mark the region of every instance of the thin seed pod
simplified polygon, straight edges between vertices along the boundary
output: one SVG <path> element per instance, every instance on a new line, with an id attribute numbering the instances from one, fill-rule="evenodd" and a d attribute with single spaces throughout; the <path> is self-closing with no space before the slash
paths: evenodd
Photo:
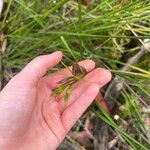
<path id="1" fill-rule="evenodd" d="M 53 95 L 56 96 L 60 95 L 64 90 L 66 93 L 64 97 L 64 103 L 66 106 L 69 97 L 71 93 L 71 91 L 73 84 L 84 77 L 87 73 L 86 69 L 85 68 L 81 66 L 76 63 L 77 64 L 73 64 L 72 69 L 72 75 L 74 76 L 68 77 L 58 82 L 59 85 L 60 83 L 60 86 L 54 90 L 53 91 Z"/>
<path id="2" fill-rule="evenodd" d="M 64 97 L 64 105 L 66 106 L 69 98 L 71 94 L 72 86 L 73 85 L 69 85 L 67 86 L 65 92 L 66 90 L 66 93 Z"/>

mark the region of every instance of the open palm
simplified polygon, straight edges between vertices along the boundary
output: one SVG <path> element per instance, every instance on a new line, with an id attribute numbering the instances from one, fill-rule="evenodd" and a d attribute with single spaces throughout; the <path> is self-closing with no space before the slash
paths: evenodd
<path id="1" fill-rule="evenodd" d="M 62 94 L 56 97 L 52 96 L 52 90 L 56 88 L 58 85 L 57 83 L 65 77 L 71 74 L 68 69 L 64 69 L 58 72 L 44 76 L 44 75 L 48 69 L 56 65 L 61 60 L 62 56 L 62 52 L 56 52 L 52 54 L 40 56 L 36 58 L 32 61 L 18 74 L 13 78 L 10 81 L 0 93 L 0 147 L 4 150 L 35 150 L 53 150 L 57 148 L 64 138 L 67 133 L 79 118 L 86 109 L 92 102 L 98 93 L 100 88 L 108 82 L 110 81 L 111 76 L 108 70 L 100 69 L 101 68 L 94 69 L 95 65 L 93 61 L 89 60 L 83 61 L 79 63 L 88 71 L 92 71 L 85 76 L 85 80 L 81 80 L 77 82 L 74 86 L 68 101 L 67 106 L 64 106 L 63 98 L 65 94 Z"/>

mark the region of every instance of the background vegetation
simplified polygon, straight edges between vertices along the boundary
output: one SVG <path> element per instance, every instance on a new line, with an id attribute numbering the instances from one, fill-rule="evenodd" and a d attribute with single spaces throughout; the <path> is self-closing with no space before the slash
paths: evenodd
<path id="1" fill-rule="evenodd" d="M 150 129 L 147 124 L 150 116 L 150 82 L 150 0 L 81 0 L 77 1 L 71 0 L 7 0 L 4 3 L 0 21 L 0 40 L 1 82 L 2 86 L 29 61 L 38 55 L 43 54 L 50 53 L 59 49 L 65 54 L 63 61 L 67 66 L 83 59 L 89 58 L 94 60 L 98 66 L 107 68 L 113 73 L 113 80 L 102 91 L 104 98 L 108 104 L 111 114 L 109 115 L 99 107 L 94 106 L 82 117 L 69 134 L 59 149 L 105 149 L 120 150 L 137 149 L 146 150 L 150 149 Z"/>

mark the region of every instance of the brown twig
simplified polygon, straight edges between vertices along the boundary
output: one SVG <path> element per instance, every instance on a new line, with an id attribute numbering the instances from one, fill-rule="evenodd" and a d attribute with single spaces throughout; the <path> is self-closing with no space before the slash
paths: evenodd
<path id="1" fill-rule="evenodd" d="M 2 77 L 3 72 L 2 61 L 2 57 L 6 49 L 7 41 L 3 34 L 3 33 L 0 32 L 0 73 L 1 71 L 0 80 L 0 91 L 2 87 L 2 80 L 3 82 Z"/>
<path id="2" fill-rule="evenodd" d="M 113 107 L 115 103 L 114 100 L 115 100 L 120 96 L 120 92 L 124 87 L 124 80 L 126 80 L 118 76 L 116 76 L 111 82 L 105 93 L 105 94 L 104 98 L 108 105 L 108 109 L 109 107 L 110 111 Z M 146 49 L 150 49 L 150 41 L 145 41 L 147 40 L 143 41 L 144 46 L 143 44 L 140 49 L 135 55 L 128 59 L 127 63 L 125 64 L 132 65 L 136 64 L 143 55 L 147 52 L 149 51 Z M 131 71 L 131 68 L 127 67 L 129 66 L 125 66 L 120 69 L 122 71 Z"/>
<path id="3" fill-rule="evenodd" d="M 118 76 L 116 76 L 111 82 L 107 89 L 106 93 L 105 91 L 104 99 L 106 102 L 110 111 L 112 110 L 115 104 L 115 100 L 120 96 L 121 91 L 124 87 L 124 79 Z M 108 148 L 108 128 L 107 124 L 100 120 L 101 119 L 96 119 L 94 123 L 94 137 L 96 138 L 95 145 L 95 150 L 99 150 L 99 149 L 103 150 L 107 150 Z M 131 65 L 132 65 L 136 64 L 139 60 L 148 50 L 146 49 L 150 49 L 150 41 L 146 40 L 144 40 L 142 45 L 139 51 L 133 56 L 129 58 L 126 64 Z M 131 71 L 131 68 L 127 67 L 129 66 L 125 66 L 120 69 L 120 70 L 125 71 Z"/>

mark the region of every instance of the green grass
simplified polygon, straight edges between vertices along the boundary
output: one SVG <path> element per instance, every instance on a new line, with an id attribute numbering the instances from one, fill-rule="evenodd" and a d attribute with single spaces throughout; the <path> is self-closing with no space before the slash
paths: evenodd
<path id="1" fill-rule="evenodd" d="M 72 0 L 55 0 L 57 1 L 47 0 L 43 1 L 37 0 L 32 1 L 28 0 L 8 0 L 4 7 L 0 24 L 1 32 L 7 41 L 7 45 L 5 51 L 2 56 L 2 66 L 4 70 L 4 79 L 8 80 L 10 76 L 7 70 L 11 70 L 13 74 L 17 73 L 23 66 L 33 58 L 39 55 L 53 52 L 60 49 L 64 54 L 64 58 L 63 61 L 67 66 L 83 59 L 94 59 L 98 67 L 105 67 L 111 70 L 113 74 L 113 77 L 120 76 L 125 79 L 126 87 L 121 91 L 122 95 L 116 100 L 118 104 L 124 106 L 125 111 L 119 113 L 120 118 L 127 121 L 129 125 L 134 131 L 134 135 L 127 130 L 120 128 L 120 122 L 114 122 L 112 118 L 103 111 L 96 111 L 94 115 L 97 115 L 111 126 L 119 136 L 120 140 L 128 145 L 130 149 L 150 149 L 150 143 L 149 130 L 143 122 L 150 115 L 145 113 L 141 110 L 145 108 L 149 109 L 150 99 L 149 90 L 150 92 L 150 54 L 148 49 L 146 53 L 136 64 L 132 65 L 126 63 L 129 58 L 137 53 L 142 45 L 141 40 L 150 39 L 150 4 L 149 0 L 131 0 L 124 4 L 116 0 L 92 1 L 88 7 L 82 5 Z M 119 69 L 123 66 L 127 66 L 133 71 L 123 71 Z M 121 100 L 123 103 L 119 104 Z"/>

